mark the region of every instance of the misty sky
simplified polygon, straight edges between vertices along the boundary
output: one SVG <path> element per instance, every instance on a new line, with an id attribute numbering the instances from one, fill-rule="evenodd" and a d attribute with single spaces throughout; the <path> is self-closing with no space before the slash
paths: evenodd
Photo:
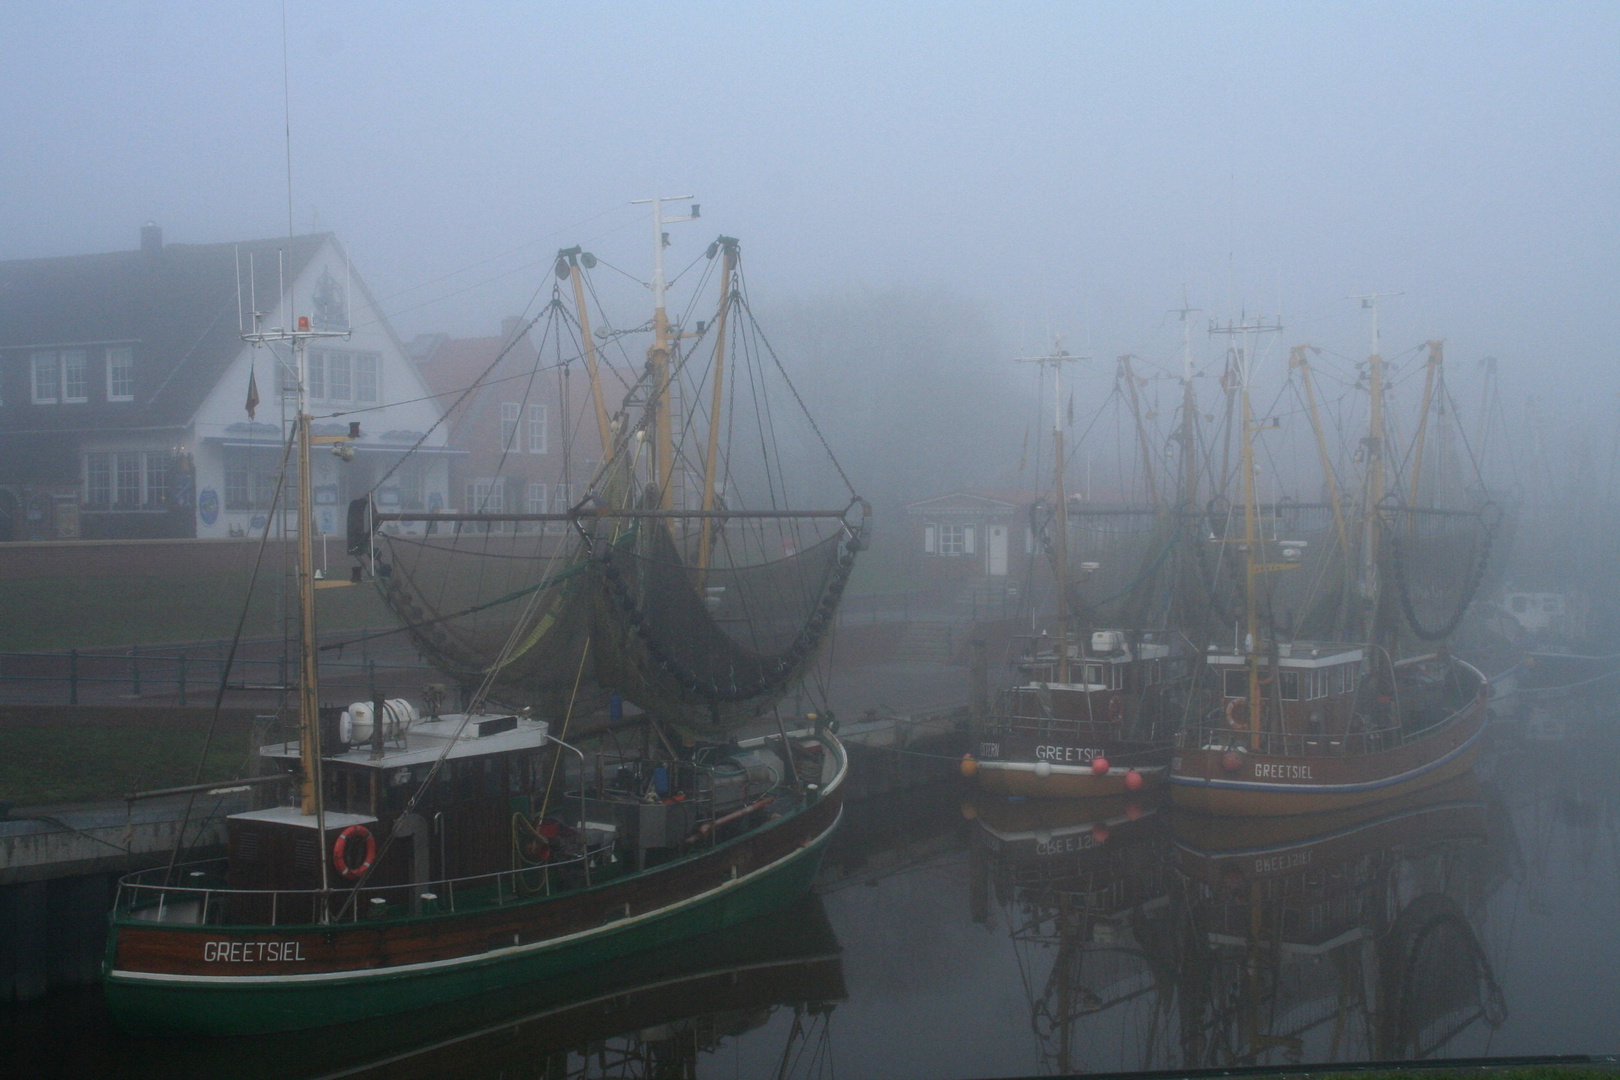
<path id="1" fill-rule="evenodd" d="M 1620 391 L 1615 333 L 1620 261 L 1620 12 L 1614 4 L 648 5 L 320 4 L 288 3 L 295 226 L 336 229 L 403 335 L 435 329 L 484 334 L 529 301 L 555 248 L 584 241 L 616 264 L 645 275 L 649 248 L 638 196 L 695 193 L 705 220 L 676 230 L 672 263 L 682 265 L 719 230 L 744 238 L 756 298 L 907 286 L 949 290 L 993 313 L 1009 351 L 1036 349 L 1055 330 L 1078 352 L 1168 354 L 1178 331 L 1163 313 L 1182 299 L 1223 316 L 1235 306 L 1283 314 L 1288 338 L 1363 353 L 1366 325 L 1346 294 L 1405 290 L 1387 309 L 1388 351 L 1439 335 L 1459 361 L 1497 354 L 1510 380 L 1550 365 L 1594 379 L 1603 401 Z M 0 259 L 132 248 L 141 222 L 155 218 L 171 242 L 215 242 L 287 231 L 280 4 L 10 4 L 0 61 Z"/>

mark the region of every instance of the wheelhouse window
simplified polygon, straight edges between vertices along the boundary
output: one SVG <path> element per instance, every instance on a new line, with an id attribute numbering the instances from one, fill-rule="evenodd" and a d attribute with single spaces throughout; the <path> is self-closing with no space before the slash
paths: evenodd
<path id="1" fill-rule="evenodd" d="M 134 364 L 133 349 L 128 346 L 115 346 L 108 349 L 106 356 L 107 362 L 107 401 L 112 402 L 128 402 L 134 400 Z"/>
<path id="2" fill-rule="evenodd" d="M 1231 698 L 1242 698 L 1248 695 L 1249 674 L 1246 668 L 1235 668 L 1224 671 L 1224 696 Z"/>
<path id="3" fill-rule="evenodd" d="M 1300 673 L 1296 671 L 1281 671 L 1277 674 L 1280 697 L 1286 701 L 1300 701 Z"/>

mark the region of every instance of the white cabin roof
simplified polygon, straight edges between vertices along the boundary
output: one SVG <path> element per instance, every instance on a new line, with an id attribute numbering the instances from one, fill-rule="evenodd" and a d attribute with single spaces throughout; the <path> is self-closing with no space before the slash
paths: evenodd
<path id="1" fill-rule="evenodd" d="M 368 768 L 389 769 L 434 762 L 443 754 L 449 760 L 476 757 L 541 747 L 548 741 L 549 723 L 507 714 L 477 714 L 467 718 L 462 714 L 446 714 L 435 720 L 418 721 L 409 727 L 403 740 L 389 740 L 381 758 L 373 758 L 370 745 L 358 745 L 340 754 L 325 755 L 323 760 Z M 261 747 L 261 756 L 285 760 L 299 760 L 301 748 L 296 741 Z M 515 726 L 507 730 L 485 735 L 479 735 L 480 725 L 509 719 L 515 721 Z M 444 748 L 453 742 L 446 755 Z"/>

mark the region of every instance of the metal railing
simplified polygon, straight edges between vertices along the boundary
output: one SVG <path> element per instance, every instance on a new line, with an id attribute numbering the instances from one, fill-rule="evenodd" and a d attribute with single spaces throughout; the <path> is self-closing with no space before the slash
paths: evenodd
<path id="1" fill-rule="evenodd" d="M 224 884 L 225 859 L 183 864 L 173 869 L 158 867 L 126 876 L 119 883 L 112 916 L 120 923 L 153 923 L 244 927 L 263 926 L 316 928 L 336 922 L 353 923 L 492 909 L 586 886 L 591 865 L 613 849 L 612 839 L 588 846 L 581 853 L 531 867 L 457 878 L 348 889 L 234 889 Z"/>
<path id="2" fill-rule="evenodd" d="M 190 697 L 201 692 L 208 701 L 225 675 L 226 651 L 222 645 L 162 650 L 135 647 L 120 651 L 0 652 L 0 700 L 77 705 L 93 699 L 104 702 L 157 697 L 184 707 Z M 323 658 L 320 667 L 323 681 L 348 683 L 368 690 L 394 687 L 415 693 L 424 672 L 441 679 L 426 662 L 402 663 L 381 661 L 363 654 L 354 660 Z M 239 657 L 231 661 L 227 689 L 233 695 L 249 694 L 282 697 L 295 692 L 296 663 L 286 657 Z"/>

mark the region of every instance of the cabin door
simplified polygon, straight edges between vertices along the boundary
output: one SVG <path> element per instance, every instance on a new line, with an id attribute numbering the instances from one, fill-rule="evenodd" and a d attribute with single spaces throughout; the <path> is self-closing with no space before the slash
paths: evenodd
<path id="1" fill-rule="evenodd" d="M 1004 525 L 989 525 L 987 529 L 987 572 L 989 576 L 1005 576 L 1008 572 L 1008 527 Z"/>

